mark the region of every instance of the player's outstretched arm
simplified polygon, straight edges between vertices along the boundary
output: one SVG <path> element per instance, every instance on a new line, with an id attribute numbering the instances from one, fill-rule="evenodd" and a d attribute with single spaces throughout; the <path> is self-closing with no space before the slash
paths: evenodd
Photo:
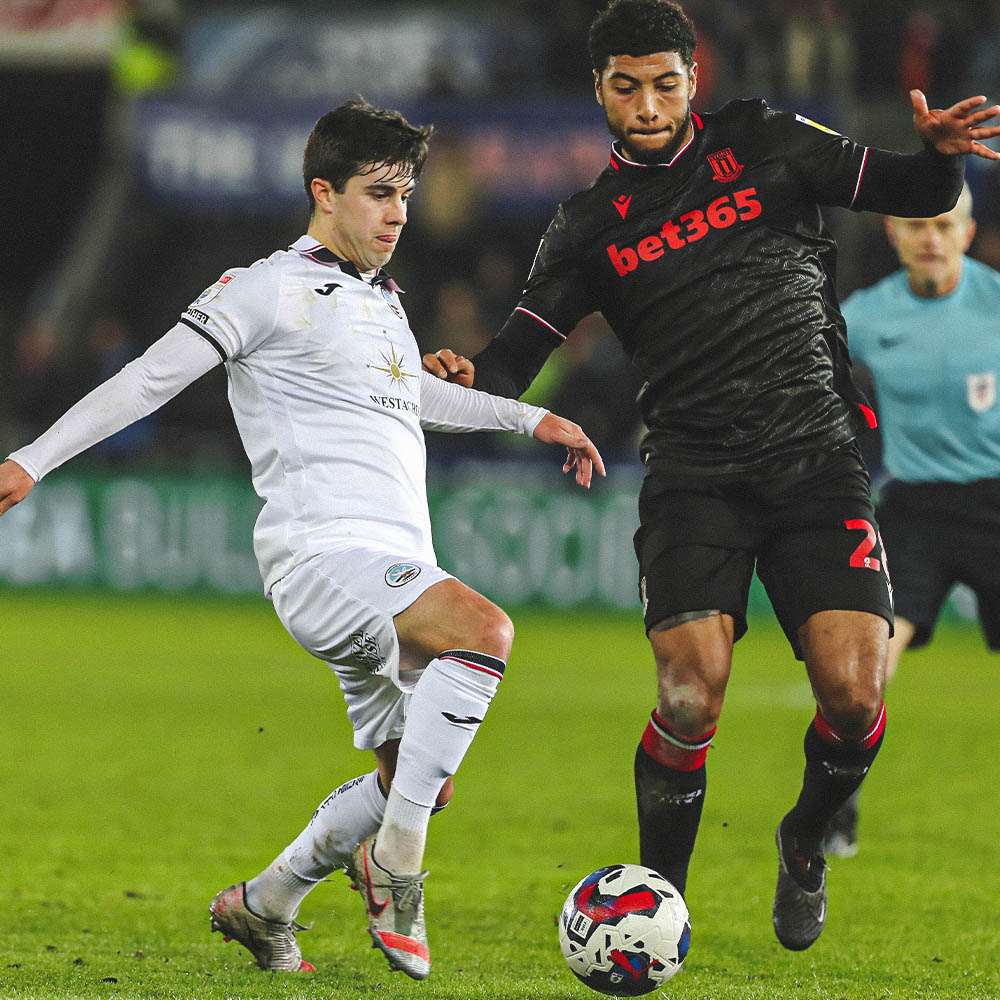
<path id="1" fill-rule="evenodd" d="M 974 96 L 959 102 L 947 109 L 928 109 L 926 97 L 921 91 L 915 89 L 910 92 L 913 114 L 914 127 L 922 139 L 933 146 L 942 154 L 955 155 L 969 154 L 1000 161 L 1000 152 L 983 145 L 983 141 L 1000 135 L 1000 125 L 984 127 L 983 123 L 1000 115 L 1000 105 L 984 106 L 987 99 L 983 96 Z"/>
<path id="2" fill-rule="evenodd" d="M 568 473 L 575 468 L 577 484 L 589 489 L 594 469 L 602 476 L 606 475 L 604 463 L 597 449 L 577 424 L 538 407 L 449 382 L 441 376 L 425 369 L 420 374 L 420 423 L 423 430 L 443 431 L 452 433 L 482 430 L 505 430 L 532 436 L 544 443 L 564 445 L 568 451 L 563 471 Z"/>
<path id="3" fill-rule="evenodd" d="M 606 476 L 605 466 L 597 449 L 578 425 L 549 411 L 541 420 L 535 428 L 533 436 L 544 443 L 564 445 L 567 449 L 567 458 L 563 466 L 564 473 L 569 473 L 572 469 L 576 468 L 576 482 L 585 488 L 590 488 L 593 471 L 597 471 L 600 476 Z"/>
<path id="4" fill-rule="evenodd" d="M 460 355 L 456 355 L 451 349 L 445 348 L 433 353 L 425 354 L 422 359 L 422 369 L 439 378 L 468 387 L 472 387 L 474 382 L 475 367 L 472 361 Z"/>
<path id="5" fill-rule="evenodd" d="M 87 394 L 32 443 L 13 452 L 1 468 L 6 470 L 12 464 L 28 475 L 33 485 L 51 471 L 95 444 L 151 413 L 221 361 L 219 354 L 206 340 L 183 324 L 178 324 L 147 349 L 145 353 Z M 0 482 L 10 488 L 8 507 L 24 498 L 18 493 L 25 485 L 16 472 L 8 472 Z M 0 488 L 0 499 L 6 495 Z M 8 508 L 0 506 L 0 513 Z"/>
<path id="6" fill-rule="evenodd" d="M 35 485 L 35 480 L 17 463 L 9 459 L 0 464 L 0 517 L 12 507 L 23 500 Z"/>

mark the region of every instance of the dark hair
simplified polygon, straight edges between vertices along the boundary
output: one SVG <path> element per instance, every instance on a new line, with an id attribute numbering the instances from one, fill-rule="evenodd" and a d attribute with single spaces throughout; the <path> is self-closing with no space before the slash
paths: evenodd
<path id="1" fill-rule="evenodd" d="M 684 66 L 689 69 L 693 66 L 696 41 L 693 24 L 678 4 L 664 0 L 612 0 L 607 7 L 595 17 L 590 26 L 588 40 L 589 54 L 596 72 L 601 73 L 612 56 L 621 55 L 641 56 L 659 52 L 677 52 Z"/>
<path id="2" fill-rule="evenodd" d="M 303 179 L 311 210 L 316 206 L 310 184 L 315 177 L 327 180 L 339 193 L 353 175 L 370 173 L 385 167 L 395 167 L 391 180 L 406 177 L 418 178 L 428 153 L 428 141 L 434 126 L 411 126 L 399 112 L 375 107 L 358 97 L 329 111 L 316 122 L 306 143 L 303 158 Z"/>

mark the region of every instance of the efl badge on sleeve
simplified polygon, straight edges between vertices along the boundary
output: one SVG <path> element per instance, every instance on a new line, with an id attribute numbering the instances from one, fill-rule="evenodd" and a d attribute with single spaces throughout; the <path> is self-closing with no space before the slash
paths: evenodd
<path id="1" fill-rule="evenodd" d="M 721 182 L 730 182 L 736 180 L 742 173 L 745 166 L 738 162 L 730 147 L 707 155 L 707 160 L 713 171 L 714 180 Z"/>
<path id="2" fill-rule="evenodd" d="M 975 412 L 984 412 L 993 408 L 997 400 L 997 379 L 996 372 L 971 373 L 966 376 L 968 405 Z"/>
<path id="3" fill-rule="evenodd" d="M 204 290 L 195 301 L 193 305 L 202 305 L 214 299 L 222 290 L 235 276 L 233 273 L 224 273 L 215 283 Z"/>

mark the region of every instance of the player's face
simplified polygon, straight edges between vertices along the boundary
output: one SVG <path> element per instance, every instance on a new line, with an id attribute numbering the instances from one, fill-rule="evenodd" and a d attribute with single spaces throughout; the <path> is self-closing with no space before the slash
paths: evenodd
<path id="1" fill-rule="evenodd" d="M 595 72 L 595 85 L 597 100 L 605 110 L 609 130 L 621 144 L 626 157 L 640 163 L 666 162 L 688 141 L 692 132 L 690 102 L 696 91 L 697 65 L 686 68 L 677 52 L 663 52 L 637 57 L 626 55 L 612 56 L 601 73 Z"/>
<path id="2" fill-rule="evenodd" d="M 908 274 L 910 285 L 915 294 L 925 297 L 936 297 L 948 294 L 957 286 L 961 274 L 962 258 L 975 233 L 975 222 L 970 216 L 968 203 L 964 197 L 953 210 L 933 218 L 915 219 L 887 218 L 887 234 Z"/>
<path id="3" fill-rule="evenodd" d="M 335 191 L 326 181 L 313 180 L 313 191 L 318 205 L 309 231 L 336 253 L 352 262 L 364 273 L 386 265 L 393 254 L 401 231 L 407 220 L 407 202 L 414 188 L 414 181 L 408 176 L 401 176 L 395 167 L 389 166 L 367 173 L 354 175 L 346 183 L 342 192 Z"/>

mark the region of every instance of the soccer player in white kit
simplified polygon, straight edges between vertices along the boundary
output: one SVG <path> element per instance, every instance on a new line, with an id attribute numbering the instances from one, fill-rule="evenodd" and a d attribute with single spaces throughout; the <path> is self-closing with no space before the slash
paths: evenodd
<path id="1" fill-rule="evenodd" d="M 301 957 L 294 918 L 305 895 L 334 870 L 344 867 L 366 904 L 370 935 L 393 967 L 421 980 L 431 968 L 423 915 L 423 855 L 429 816 L 451 798 L 454 776 L 498 688 L 512 644 L 513 627 L 505 612 L 437 566 L 426 499 L 424 428 L 449 431 L 510 430 L 567 447 L 565 470 L 588 488 L 594 470 L 605 474 L 599 453 L 578 426 L 543 409 L 477 392 L 420 372 L 420 352 L 400 306 L 399 289 L 381 269 L 390 259 L 407 216 L 407 202 L 425 160 L 431 129 L 413 127 L 401 116 L 357 100 L 331 111 L 318 121 L 305 146 L 303 176 L 312 211 L 308 231 L 288 249 L 222 275 L 146 353 L 79 402 L 33 443 L 13 453 L 0 467 L 0 515 L 26 496 L 40 478 L 86 448 L 150 413 L 221 361 L 227 368 L 230 401 L 263 506 L 253 538 L 264 585 L 282 623 L 303 648 L 333 666 L 343 691 L 356 747 L 374 751 L 376 770 L 345 783 L 322 802 L 304 830 L 256 877 L 221 891 L 210 903 L 212 929 L 246 946 L 262 969 L 313 970 Z"/>

